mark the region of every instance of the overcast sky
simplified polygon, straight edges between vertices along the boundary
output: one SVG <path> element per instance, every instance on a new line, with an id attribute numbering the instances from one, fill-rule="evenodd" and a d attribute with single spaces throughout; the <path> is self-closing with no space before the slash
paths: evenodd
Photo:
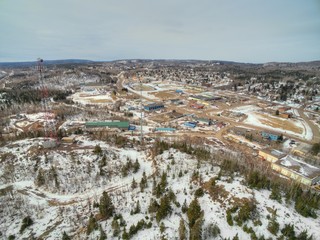
<path id="1" fill-rule="evenodd" d="M 95 60 L 136 59 L 189 59 L 222 60 L 252 62 L 291 61 L 289 62 L 320 60 L 320 0 L 187 0 L 9 0 L 0 0 L 0 61 L 33 61 L 40 57 L 44 59 L 68 59 L 75 58 Z"/>

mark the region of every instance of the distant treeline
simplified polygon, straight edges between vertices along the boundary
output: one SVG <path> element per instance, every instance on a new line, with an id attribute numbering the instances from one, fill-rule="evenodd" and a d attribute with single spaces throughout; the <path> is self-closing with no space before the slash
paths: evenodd
<path id="1" fill-rule="evenodd" d="M 36 104 L 40 102 L 42 98 L 43 95 L 40 90 L 30 89 L 3 89 L 5 90 L 0 90 L 0 99 L 2 99 L 0 105 L 1 110 L 5 109 L 3 108 L 8 108 L 15 104 L 19 104 L 28 103 Z M 71 94 L 71 91 L 67 91 L 55 90 L 48 89 L 47 92 L 48 98 L 53 98 L 54 101 L 61 101 L 65 100 L 67 96 Z"/>

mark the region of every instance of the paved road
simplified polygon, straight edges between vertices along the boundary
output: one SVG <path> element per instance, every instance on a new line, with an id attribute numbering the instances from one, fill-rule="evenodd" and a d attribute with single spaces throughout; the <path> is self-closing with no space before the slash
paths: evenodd
<path id="1" fill-rule="evenodd" d="M 309 126 L 312 130 L 313 134 L 312 143 L 319 143 L 320 141 L 320 128 L 315 124 L 311 121 L 309 119 L 305 114 L 304 112 L 304 108 L 305 106 L 300 107 L 302 108 L 297 109 L 300 116 Z"/>

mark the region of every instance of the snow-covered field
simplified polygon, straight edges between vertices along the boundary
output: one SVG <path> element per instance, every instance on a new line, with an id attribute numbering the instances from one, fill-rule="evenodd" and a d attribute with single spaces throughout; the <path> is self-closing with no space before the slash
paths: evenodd
<path id="1" fill-rule="evenodd" d="M 109 92 L 107 93 L 102 93 L 97 90 L 93 90 L 95 91 L 87 91 L 77 92 L 70 96 L 70 97 L 73 101 L 84 105 L 89 104 L 99 104 L 97 105 L 112 103 L 113 101 L 112 97 L 111 97 Z"/>

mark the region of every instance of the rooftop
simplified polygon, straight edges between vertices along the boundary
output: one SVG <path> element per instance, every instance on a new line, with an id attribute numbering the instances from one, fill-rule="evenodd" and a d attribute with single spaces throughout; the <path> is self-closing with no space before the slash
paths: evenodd
<path id="1" fill-rule="evenodd" d="M 106 121 L 104 122 L 86 122 L 85 125 L 87 127 L 111 127 L 128 128 L 129 126 L 129 122 L 127 121 Z"/>
<path id="2" fill-rule="evenodd" d="M 298 174 L 308 178 L 313 179 L 316 177 L 320 176 L 320 169 L 316 167 L 301 161 L 297 158 L 290 155 L 288 155 L 283 158 L 275 162 L 275 164 L 280 165 Z"/>
<path id="3" fill-rule="evenodd" d="M 280 157 L 286 156 L 285 155 L 285 153 L 279 150 L 275 149 L 263 149 L 265 150 L 260 150 L 260 151 L 271 155 L 279 158 Z"/>

